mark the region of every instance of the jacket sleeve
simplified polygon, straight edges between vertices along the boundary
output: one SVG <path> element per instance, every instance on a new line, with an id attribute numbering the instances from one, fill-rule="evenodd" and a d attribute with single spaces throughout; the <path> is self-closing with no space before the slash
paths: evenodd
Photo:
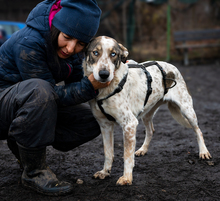
<path id="1" fill-rule="evenodd" d="M 65 106 L 73 105 L 83 103 L 95 98 L 96 94 L 94 89 L 91 83 L 87 77 L 83 77 L 80 81 L 68 84 L 64 86 L 56 86 L 56 84 L 52 74 L 49 69 L 46 59 L 45 47 L 40 43 L 38 43 L 34 37 L 28 37 L 22 40 L 27 40 L 16 44 L 16 52 L 14 52 L 15 60 L 17 66 L 21 76 L 23 80 L 25 80 L 33 78 L 37 78 L 45 80 L 51 83 L 54 87 L 54 89 L 57 94 L 59 98 L 59 104 Z"/>
<path id="2" fill-rule="evenodd" d="M 74 105 L 89 101 L 90 100 L 95 98 L 96 97 L 96 93 L 91 83 L 88 79 L 87 77 L 83 77 L 80 82 L 76 82 L 68 84 L 61 86 L 55 86 L 55 90 L 59 97 L 60 104 L 64 105 L 62 106 Z"/>

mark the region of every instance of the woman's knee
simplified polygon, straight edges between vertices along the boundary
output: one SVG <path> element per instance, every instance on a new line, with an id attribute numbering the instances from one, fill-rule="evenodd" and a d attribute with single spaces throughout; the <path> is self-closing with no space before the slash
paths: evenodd
<path id="1" fill-rule="evenodd" d="M 47 145 L 52 143 L 54 139 L 55 133 L 55 129 L 57 117 L 57 106 L 56 99 L 57 101 L 57 96 L 53 88 L 50 83 L 40 79 L 31 79 L 24 81 L 17 84 L 15 86 L 10 92 L 10 102 L 5 106 L 11 109 L 5 111 L 11 111 L 11 114 L 6 114 L 10 116 L 10 118 L 8 121 L 9 125 L 8 134 L 13 137 L 14 137 L 16 141 L 28 147 L 38 147 Z"/>
<path id="2" fill-rule="evenodd" d="M 30 79 L 20 83 L 18 86 L 19 94 L 21 94 L 21 96 L 19 98 L 23 99 L 24 96 L 28 96 L 33 97 L 33 100 L 40 104 L 40 103 L 44 103 L 50 101 L 57 101 L 58 97 L 54 90 L 53 86 L 48 82 L 44 80 L 40 79 Z"/>
<path id="3" fill-rule="evenodd" d="M 60 108 L 59 107 L 55 136 L 55 140 L 53 144 L 53 147 L 58 150 L 63 151 L 68 151 L 73 149 L 89 141 L 90 141 L 100 135 L 101 131 L 100 132 L 100 127 L 98 123 L 92 114 L 91 110 L 87 104 L 82 104 L 80 105 L 70 107 Z"/>

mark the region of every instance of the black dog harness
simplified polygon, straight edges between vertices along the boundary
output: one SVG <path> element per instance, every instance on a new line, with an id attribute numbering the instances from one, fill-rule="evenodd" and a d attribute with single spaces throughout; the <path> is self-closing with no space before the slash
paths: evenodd
<path id="1" fill-rule="evenodd" d="M 156 61 L 151 61 L 153 62 L 149 62 L 141 64 L 128 64 L 128 67 L 131 68 L 139 68 L 143 69 L 144 73 L 146 74 L 147 80 L 147 84 L 148 88 L 145 99 L 144 103 L 144 107 L 145 106 L 152 92 L 151 82 L 152 84 L 152 78 L 150 74 L 146 69 L 146 68 L 150 66 L 155 65 L 158 67 L 161 72 L 163 77 L 164 87 L 164 93 L 165 95 L 168 91 L 168 89 L 172 88 L 176 85 L 176 81 L 170 78 L 166 78 L 166 73 L 163 69 Z M 103 101 L 120 92 L 123 88 L 124 84 L 125 84 L 127 79 L 128 73 L 125 74 L 125 75 L 118 85 L 118 87 L 111 93 L 106 97 L 97 101 L 97 103 L 101 111 L 106 117 L 107 119 L 111 121 L 115 121 L 115 118 L 105 112 L 103 106 L 102 108 Z M 166 86 L 166 80 L 170 80 L 174 81 L 175 84 L 172 86 L 168 88 Z"/>

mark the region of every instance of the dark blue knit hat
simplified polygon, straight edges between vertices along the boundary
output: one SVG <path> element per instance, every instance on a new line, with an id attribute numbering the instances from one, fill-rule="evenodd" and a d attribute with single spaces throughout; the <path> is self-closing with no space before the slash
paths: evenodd
<path id="1" fill-rule="evenodd" d="M 99 27 L 100 18 L 101 14 L 101 11 L 97 4 L 96 0 L 61 0 L 61 4 L 62 8 L 61 9 L 55 16 L 52 22 L 53 25 L 62 32 L 83 42 L 87 43 L 92 39 L 90 38 L 94 37 Z"/>

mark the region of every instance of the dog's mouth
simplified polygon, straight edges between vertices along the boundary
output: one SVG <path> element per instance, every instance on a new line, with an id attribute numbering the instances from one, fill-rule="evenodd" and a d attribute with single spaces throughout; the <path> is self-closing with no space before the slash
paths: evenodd
<path id="1" fill-rule="evenodd" d="M 101 78 L 97 79 L 95 78 L 98 82 L 103 83 L 105 83 L 111 81 L 110 79 L 103 79 Z"/>
<path id="2" fill-rule="evenodd" d="M 103 80 L 99 80 L 100 83 L 105 83 L 109 81 Z"/>

